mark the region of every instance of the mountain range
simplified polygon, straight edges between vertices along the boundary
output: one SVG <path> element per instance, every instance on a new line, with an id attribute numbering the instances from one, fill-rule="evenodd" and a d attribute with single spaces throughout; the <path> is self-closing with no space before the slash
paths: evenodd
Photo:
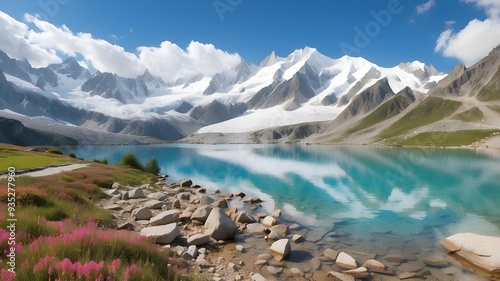
<path id="1" fill-rule="evenodd" d="M 336 60 L 323 55 L 313 48 L 306 48 L 295 51 L 286 57 L 279 57 L 273 52 L 258 65 L 249 65 L 243 60 L 232 69 L 209 77 L 198 75 L 184 77 L 168 83 L 148 70 L 136 78 L 127 78 L 111 73 L 97 71 L 93 74 L 70 56 L 61 63 L 42 68 L 33 68 L 27 60 L 15 60 L 0 50 L 0 116 L 21 121 L 27 128 L 49 131 L 77 141 L 81 144 L 136 143 L 154 140 L 219 143 L 265 143 L 288 142 L 323 143 L 374 143 L 408 145 L 442 145 L 456 138 L 455 134 L 462 133 L 461 137 L 475 141 L 489 137 L 500 131 L 500 47 L 496 48 L 485 58 L 469 68 L 459 64 L 447 75 L 438 71 L 434 67 L 418 62 L 403 63 L 391 68 L 380 67 L 364 59 L 345 56 Z"/>

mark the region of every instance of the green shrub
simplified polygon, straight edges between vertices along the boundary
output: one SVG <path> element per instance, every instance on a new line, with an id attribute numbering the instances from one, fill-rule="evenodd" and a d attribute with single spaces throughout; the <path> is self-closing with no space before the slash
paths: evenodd
<path id="1" fill-rule="evenodd" d="M 145 168 L 145 172 L 151 173 L 156 175 L 156 174 L 160 173 L 160 168 L 156 159 L 157 158 L 152 158 L 146 163 Z"/>
<path id="2" fill-rule="evenodd" d="M 142 164 L 140 163 L 135 154 L 131 153 L 128 153 L 122 157 L 122 159 L 120 163 L 121 165 L 130 167 L 138 170 L 143 171 L 145 170 Z"/>
<path id="3" fill-rule="evenodd" d="M 73 158 L 77 158 L 75 153 L 71 152 L 67 154 L 69 157 Z"/>
<path id="4" fill-rule="evenodd" d="M 63 153 L 58 149 L 50 149 L 46 152 L 54 154 L 63 155 Z"/>

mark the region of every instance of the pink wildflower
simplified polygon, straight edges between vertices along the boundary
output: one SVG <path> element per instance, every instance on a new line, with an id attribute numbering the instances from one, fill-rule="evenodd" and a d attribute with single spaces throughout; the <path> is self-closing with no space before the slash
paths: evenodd
<path id="1" fill-rule="evenodd" d="M 131 264 L 133 265 L 128 266 L 125 271 L 125 280 L 127 280 L 131 277 L 141 272 L 142 269 L 135 264 Z"/>
<path id="2" fill-rule="evenodd" d="M 14 280 L 14 279 L 16 275 L 10 271 L 3 268 L 2 268 L 0 272 L 0 279 L 4 281 L 10 281 Z"/>
<path id="3" fill-rule="evenodd" d="M 108 267 L 109 272 L 111 273 L 115 273 L 119 267 L 121 262 L 122 261 L 118 258 L 119 259 L 114 259 L 112 263 Z"/>
<path id="4" fill-rule="evenodd" d="M 67 258 L 63 259 L 65 260 L 59 262 L 55 265 L 56 269 L 58 269 L 62 270 L 62 274 L 64 275 L 66 273 L 71 275 L 71 274 L 74 270 L 74 266 L 72 262 Z"/>
<path id="5" fill-rule="evenodd" d="M 49 265 L 53 265 L 51 264 L 55 263 L 56 259 L 55 257 L 47 256 L 43 257 L 45 258 L 40 258 L 39 262 L 34 266 L 33 273 L 35 273 L 39 271 L 40 270 L 44 269 Z"/>

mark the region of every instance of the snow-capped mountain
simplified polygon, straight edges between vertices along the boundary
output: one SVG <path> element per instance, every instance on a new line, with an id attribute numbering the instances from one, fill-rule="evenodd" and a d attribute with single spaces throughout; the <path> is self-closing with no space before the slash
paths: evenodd
<path id="1" fill-rule="evenodd" d="M 168 84 L 147 69 L 143 75 L 133 78 L 126 78 L 110 73 L 97 72 L 92 75 L 73 58 L 68 58 L 62 63 L 39 69 L 33 69 L 28 62 L 10 59 L 5 53 L 0 52 L 0 69 L 5 75 L 5 81 L 27 97 L 15 104 L 6 102 L 4 94 L 0 92 L 0 110 L 8 110 L 31 116 L 41 114 L 69 124 L 97 130 L 145 135 L 167 139 L 176 139 L 195 133 L 228 133 L 249 132 L 269 128 L 310 122 L 331 121 L 352 104 L 356 97 L 374 87 L 381 87 L 382 91 L 390 92 L 389 97 L 407 88 L 424 94 L 446 76 L 432 67 L 419 62 L 403 63 L 392 68 L 380 67 L 364 59 L 345 56 L 339 59 L 331 59 L 311 47 L 295 51 L 286 57 L 279 57 L 273 52 L 258 65 L 249 65 L 243 60 L 234 68 L 210 77 L 195 75 L 178 79 L 175 83 Z M 148 130 L 132 130 L 125 122 L 139 120 L 143 123 L 135 125 L 146 126 Z M 47 104 L 59 104 L 60 112 L 54 109 L 47 113 Z M 167 126 L 172 138 L 166 133 L 151 133 L 155 130 L 166 130 Z M 36 96 L 44 97 L 43 103 L 36 100 Z"/>

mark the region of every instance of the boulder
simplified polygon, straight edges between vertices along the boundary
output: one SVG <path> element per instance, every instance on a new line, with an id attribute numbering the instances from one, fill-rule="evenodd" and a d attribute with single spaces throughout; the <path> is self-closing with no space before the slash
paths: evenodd
<path id="1" fill-rule="evenodd" d="M 177 195 L 177 199 L 181 200 L 182 201 L 189 201 L 191 196 L 192 195 L 188 192 L 182 192 L 178 194 Z"/>
<path id="2" fill-rule="evenodd" d="M 271 251 L 275 254 L 275 258 L 279 261 L 286 259 L 289 255 L 291 251 L 291 245 L 289 239 L 280 239 L 272 244 L 271 247 Z"/>
<path id="3" fill-rule="evenodd" d="M 181 207 L 180 200 L 176 199 L 175 199 L 173 203 L 173 208 L 180 209 Z"/>
<path id="4" fill-rule="evenodd" d="M 152 226 L 163 225 L 173 223 L 178 221 L 181 213 L 179 210 L 168 210 L 170 211 L 165 211 L 155 216 L 150 219 L 150 223 Z"/>
<path id="5" fill-rule="evenodd" d="M 132 211 L 132 216 L 137 220 L 148 220 L 152 217 L 152 213 L 150 209 L 146 207 L 140 207 L 142 208 L 138 208 Z"/>
<path id="6" fill-rule="evenodd" d="M 204 233 L 209 235 L 213 238 L 217 240 L 222 240 L 231 239 L 235 237 L 238 233 L 238 228 L 234 222 L 227 216 L 223 209 L 217 208 L 213 208 L 205 223 L 204 227 L 208 230 Z"/>
<path id="7" fill-rule="evenodd" d="M 265 230 L 264 226 L 262 224 L 258 223 L 247 224 L 246 227 L 245 232 L 252 234 L 259 234 L 263 235 Z"/>
<path id="8" fill-rule="evenodd" d="M 182 179 L 179 181 L 179 185 L 182 187 L 191 187 L 193 183 L 192 180 L 185 178 L 186 179 Z"/>
<path id="9" fill-rule="evenodd" d="M 134 199 L 145 198 L 146 196 L 144 194 L 143 190 L 140 188 L 135 188 L 128 192 L 129 198 L 130 199 Z"/>
<path id="10" fill-rule="evenodd" d="M 149 227 L 143 228 L 140 233 L 144 236 L 154 239 L 156 243 L 161 244 L 168 244 L 172 242 L 176 238 L 181 235 L 181 233 L 177 223 L 173 223 L 165 225 Z"/>
<path id="11" fill-rule="evenodd" d="M 114 182 L 111 187 L 113 189 L 117 189 L 122 190 L 127 189 L 119 183 L 118 182 Z"/>
<path id="12" fill-rule="evenodd" d="M 195 259 L 197 256 L 197 247 L 195 245 L 191 245 L 187 250 L 187 251 L 182 254 L 182 258 L 188 260 Z"/>
<path id="13" fill-rule="evenodd" d="M 438 255 L 433 255 L 429 256 L 424 259 L 424 263 L 428 265 L 429 266 L 436 267 L 440 268 L 448 266 L 449 264 L 444 258 Z"/>
<path id="14" fill-rule="evenodd" d="M 258 273 L 253 273 L 255 274 L 251 275 L 251 280 L 254 281 L 267 281 L 267 279 L 262 276 L 262 275 Z"/>
<path id="15" fill-rule="evenodd" d="M 211 204 L 212 207 L 217 208 L 226 209 L 228 208 L 228 204 L 226 200 L 222 199 L 223 200 L 218 200 Z"/>
<path id="16" fill-rule="evenodd" d="M 303 240 L 303 236 L 298 234 L 294 234 L 296 235 L 293 235 L 292 240 L 293 242 L 298 243 L 302 241 Z"/>
<path id="17" fill-rule="evenodd" d="M 205 223 L 212 210 L 212 207 L 207 205 L 208 206 L 203 206 L 196 209 L 193 213 L 190 219 L 193 220 L 199 221 L 200 222 Z"/>
<path id="18" fill-rule="evenodd" d="M 195 245 L 197 246 L 209 243 L 210 239 L 210 236 L 205 234 L 195 234 L 189 237 L 188 237 L 187 241 L 189 245 Z"/>
<path id="19" fill-rule="evenodd" d="M 271 216 L 274 217 L 280 217 L 282 213 L 280 209 L 276 209 L 278 210 L 275 210 Z"/>
<path id="20" fill-rule="evenodd" d="M 464 259 L 470 263 L 488 272 L 499 273 L 500 271 L 500 237 L 487 236 L 470 233 L 461 233 L 446 238 L 440 241 L 439 245 L 447 251 L 456 255 Z"/>
<path id="21" fill-rule="evenodd" d="M 328 280 L 341 281 L 355 281 L 355 279 L 353 276 L 342 273 L 337 272 L 333 271 L 331 271 L 327 273 Z"/>
<path id="22" fill-rule="evenodd" d="M 288 235 L 288 226 L 284 224 L 278 224 L 280 225 L 276 225 L 270 228 L 271 232 L 273 232 L 273 231 L 279 234 L 280 236 L 285 237 Z"/>
<path id="23" fill-rule="evenodd" d="M 143 206 L 152 209 L 161 209 L 166 203 L 163 201 L 155 200 L 152 200 L 145 202 Z"/>
<path id="24" fill-rule="evenodd" d="M 344 252 L 341 252 L 337 257 L 336 261 L 336 265 L 343 269 L 353 269 L 357 268 L 357 265 L 355 260 L 349 255 Z"/>
<path id="25" fill-rule="evenodd" d="M 282 236 L 282 235 L 275 231 L 271 230 L 267 237 L 269 240 L 274 241 L 279 240 L 285 238 L 286 238 L 286 236 Z"/>
<path id="26" fill-rule="evenodd" d="M 276 219 L 271 216 L 266 216 L 262 222 L 262 223 L 265 227 L 270 228 L 275 225 L 277 224 L 277 223 Z"/>
<path id="27" fill-rule="evenodd" d="M 149 194 L 148 197 L 149 198 L 161 201 L 163 201 L 168 198 L 168 195 L 163 192 L 154 192 L 156 193 Z"/>
<path id="28" fill-rule="evenodd" d="M 233 220 L 234 221 L 238 223 L 255 223 L 256 221 L 256 220 L 250 213 L 246 212 L 238 212 L 231 217 Z"/>
<path id="29" fill-rule="evenodd" d="M 208 196 L 204 196 L 206 195 L 200 197 L 200 205 L 203 206 L 209 205 L 215 202 L 216 201 L 212 198 Z"/>

